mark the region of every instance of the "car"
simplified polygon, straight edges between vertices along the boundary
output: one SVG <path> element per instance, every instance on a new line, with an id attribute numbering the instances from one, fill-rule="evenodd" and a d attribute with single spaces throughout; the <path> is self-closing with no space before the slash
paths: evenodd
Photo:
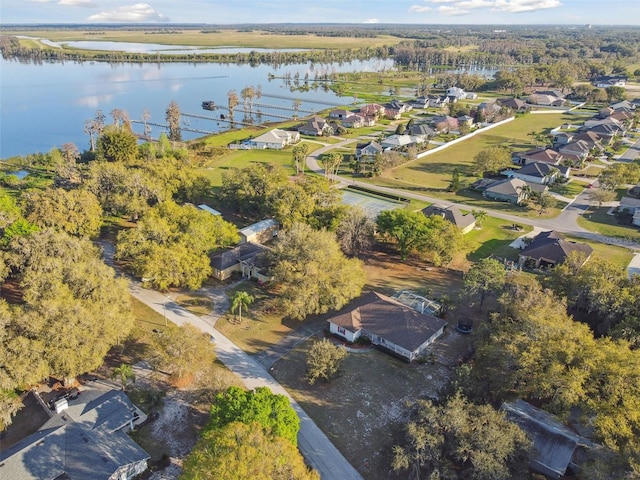
<path id="1" fill-rule="evenodd" d="M 594 185 L 593 184 L 589 184 L 588 183 L 587 188 L 592 189 L 590 188 L 594 188 Z"/>

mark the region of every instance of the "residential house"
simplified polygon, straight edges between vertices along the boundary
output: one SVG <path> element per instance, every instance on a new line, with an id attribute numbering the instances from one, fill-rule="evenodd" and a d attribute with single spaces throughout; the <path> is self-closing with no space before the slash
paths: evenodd
<path id="1" fill-rule="evenodd" d="M 298 128 L 298 131 L 300 134 L 314 136 L 324 136 L 333 134 L 333 129 L 327 121 L 318 116 L 314 116 L 306 123 Z"/>
<path id="2" fill-rule="evenodd" d="M 412 110 L 412 106 L 408 103 L 406 103 L 395 99 L 385 104 L 385 109 L 392 109 L 397 110 L 402 114 L 406 113 Z"/>
<path id="3" fill-rule="evenodd" d="M 267 242 L 278 235 L 279 227 L 279 223 L 274 219 L 265 219 L 241 229 L 238 232 L 240 236 L 240 243 L 252 242 L 261 244 Z"/>
<path id="4" fill-rule="evenodd" d="M 345 119 L 350 116 L 353 115 L 353 112 L 343 109 L 338 109 L 331 111 L 329 114 L 329 118 L 333 119 L 337 119 L 341 120 Z"/>
<path id="5" fill-rule="evenodd" d="M 516 112 L 523 112 L 529 110 L 529 105 L 525 102 L 517 98 L 503 98 L 496 101 L 500 106 L 508 108 Z"/>
<path id="6" fill-rule="evenodd" d="M 457 130 L 459 127 L 458 121 L 457 119 L 447 115 L 440 115 L 434 116 L 431 120 L 431 124 L 439 131 L 443 132 L 447 132 L 453 130 Z"/>
<path id="7" fill-rule="evenodd" d="M 410 135 L 400 135 L 394 134 L 382 140 L 379 144 L 385 149 L 399 149 L 405 147 L 412 146 L 424 143 L 424 141 L 422 138 Z"/>
<path id="8" fill-rule="evenodd" d="M 446 90 L 446 91 L 445 95 L 450 98 L 453 102 L 466 98 L 466 94 L 464 90 L 462 88 L 456 87 L 451 87 Z"/>
<path id="9" fill-rule="evenodd" d="M 563 157 L 566 160 L 575 165 L 582 164 L 592 152 L 593 145 L 584 140 L 575 140 L 563 145 L 559 148 L 559 152 Z"/>
<path id="10" fill-rule="evenodd" d="M 476 219 L 471 213 L 463 214 L 455 205 L 448 205 L 432 204 L 421 211 L 426 216 L 440 216 L 451 223 L 457 226 L 463 234 L 465 234 L 472 230 L 476 224 Z"/>
<path id="11" fill-rule="evenodd" d="M 392 120 L 397 120 L 401 118 L 401 114 L 400 110 L 387 107 L 385 107 L 385 112 L 384 114 L 385 118 Z"/>
<path id="12" fill-rule="evenodd" d="M 264 281 L 268 280 L 267 275 L 265 273 L 266 269 L 263 263 L 263 253 L 267 251 L 267 248 L 259 244 L 248 242 L 229 249 L 227 249 L 210 256 L 210 264 L 212 268 L 214 277 L 221 281 L 228 279 L 235 272 L 241 273 L 243 277 L 250 278 L 257 278 Z"/>
<path id="13" fill-rule="evenodd" d="M 523 180 L 527 182 L 546 185 L 552 184 L 560 177 L 568 179 L 569 177 L 570 168 L 562 165 L 554 165 L 544 162 L 533 162 L 535 163 L 530 163 L 517 170 L 509 170 L 506 175 L 510 178 L 515 178 Z"/>
<path id="14" fill-rule="evenodd" d="M 0 478 L 15 480 L 66 479 L 129 480 L 135 478 L 147 469 L 147 461 L 150 457 L 128 434 L 135 424 L 147 417 L 131 403 L 124 392 L 114 390 L 106 392 L 84 390 L 77 400 L 70 401 L 64 410 L 53 414 L 41 428 L 18 443 L 0 452 Z"/>
<path id="15" fill-rule="evenodd" d="M 556 151 L 548 148 L 539 148 L 523 152 L 517 152 L 512 155 L 512 159 L 515 164 L 525 165 L 538 162 L 544 162 L 553 165 L 559 165 L 563 159 L 563 155 Z"/>
<path id="16" fill-rule="evenodd" d="M 365 126 L 369 126 L 371 119 L 375 125 L 375 120 L 371 117 L 365 117 L 361 115 L 356 114 L 352 114 L 342 119 L 342 126 L 346 128 L 361 128 Z"/>
<path id="17" fill-rule="evenodd" d="M 363 161 L 370 162 L 374 161 L 375 157 L 383 152 L 384 148 L 378 143 L 374 141 L 371 141 L 366 143 L 358 143 L 356 147 L 355 157 L 358 162 Z"/>
<path id="18" fill-rule="evenodd" d="M 425 142 L 437 135 L 437 132 L 426 124 L 413 124 L 408 128 L 406 133 L 415 137 L 422 138 Z"/>
<path id="19" fill-rule="evenodd" d="M 375 292 L 371 292 L 362 296 L 341 310 L 334 316 L 328 320 L 330 332 L 343 338 L 350 342 L 354 342 L 359 338 L 368 337 L 372 344 L 385 351 L 398 356 L 409 362 L 413 361 L 417 357 L 444 332 L 446 321 L 432 315 L 420 313 L 391 297 Z"/>
<path id="20" fill-rule="evenodd" d="M 547 191 L 548 187 L 545 185 L 527 182 L 517 178 L 510 178 L 508 179 L 495 181 L 486 187 L 483 192 L 484 197 L 496 200 L 509 202 L 518 205 L 529 198 L 529 191 L 539 193 Z"/>
<path id="21" fill-rule="evenodd" d="M 595 78 L 592 82 L 593 85 L 599 88 L 607 88 L 611 86 L 618 86 L 625 87 L 627 82 L 627 77 L 623 76 L 600 76 Z"/>
<path id="22" fill-rule="evenodd" d="M 428 107 L 440 108 L 448 104 L 449 102 L 449 97 L 445 96 L 433 95 L 428 95 L 427 97 Z"/>
<path id="23" fill-rule="evenodd" d="M 463 126 L 469 127 L 469 128 L 473 127 L 474 123 L 474 118 L 468 115 L 464 115 L 457 117 L 459 128 Z"/>
<path id="24" fill-rule="evenodd" d="M 424 96 L 420 96 L 410 102 L 413 108 L 422 109 L 429 107 L 428 102 L 428 98 Z"/>
<path id="25" fill-rule="evenodd" d="M 378 118 L 383 116 L 385 113 L 385 107 L 381 105 L 377 104 L 368 104 L 360 107 L 360 113 L 365 116 L 369 116 Z"/>
<path id="26" fill-rule="evenodd" d="M 492 121 L 496 116 L 500 114 L 501 110 L 501 106 L 495 101 L 485 102 L 480 103 L 477 107 L 477 111 L 481 118 L 487 121 Z"/>
<path id="27" fill-rule="evenodd" d="M 583 265 L 589 259 L 593 252 L 592 246 L 581 243 L 564 240 L 563 236 L 559 233 L 554 231 L 546 231 L 538 234 L 519 254 L 519 263 L 522 267 L 529 268 L 544 268 L 553 267 L 564 262 L 571 253 L 576 252 L 584 257 Z"/>
<path id="28" fill-rule="evenodd" d="M 568 470 L 576 471 L 579 467 L 580 458 L 584 456 L 584 450 L 592 447 L 591 443 L 568 428 L 555 417 L 544 411 L 535 407 L 519 399 L 513 402 L 503 404 L 500 409 L 505 412 L 507 419 L 519 425 L 522 429 L 533 442 L 533 448 L 529 465 L 531 469 L 549 478 L 558 479 L 564 477 Z"/>
<path id="29" fill-rule="evenodd" d="M 534 93 L 529 95 L 527 99 L 528 103 L 535 105 L 546 106 L 560 107 L 564 105 L 566 101 L 564 98 L 544 93 Z"/>
<path id="30" fill-rule="evenodd" d="M 299 142 L 300 138 L 298 131 L 288 131 L 280 129 L 274 129 L 255 138 L 250 141 L 252 148 L 257 149 L 282 149 L 289 145 Z"/>

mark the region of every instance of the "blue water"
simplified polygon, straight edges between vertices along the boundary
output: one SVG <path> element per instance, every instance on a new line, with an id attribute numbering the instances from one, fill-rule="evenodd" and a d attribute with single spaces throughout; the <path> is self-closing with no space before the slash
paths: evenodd
<path id="1" fill-rule="evenodd" d="M 301 110 L 321 110 L 331 106 L 310 103 L 314 101 L 324 101 L 336 106 L 349 105 L 354 100 L 350 97 L 337 97 L 333 92 L 320 89 L 306 92 L 291 92 L 281 79 L 268 80 L 269 73 L 278 76 L 299 72 L 301 84 L 306 72 L 311 82 L 316 74 L 346 71 L 377 71 L 391 68 L 394 62 L 378 60 L 322 65 L 302 64 L 277 67 L 266 65 L 253 66 L 245 65 L 171 63 L 149 64 L 112 64 L 97 62 L 24 63 L 0 59 L 0 158 L 37 152 L 44 152 L 68 142 L 75 143 L 81 151 L 89 148 L 89 138 L 83 131 L 84 122 L 93 117 L 96 110 L 101 109 L 110 121 L 109 112 L 115 109 L 127 110 L 131 119 L 141 119 L 145 109 L 150 113 L 149 122 L 164 124 L 166 107 L 174 99 L 183 112 L 218 118 L 227 111 L 205 111 L 200 107 L 203 100 L 213 100 L 219 105 L 227 105 L 227 93 L 234 88 L 238 93 L 248 85 L 261 86 L 263 94 L 283 96 L 284 99 L 263 97 L 259 102 L 292 108 L 294 99 L 301 99 Z M 217 121 L 183 117 L 183 126 L 206 131 L 217 131 L 228 128 L 228 124 Z M 165 129 L 152 126 L 152 136 L 156 137 Z M 271 113 L 288 115 L 292 112 L 271 109 Z M 242 122 L 244 113 L 237 111 L 234 118 Z M 200 135 L 183 132 L 185 140 Z M 134 124 L 134 130 L 142 134 L 142 126 Z M 264 116 L 262 121 L 276 121 L 273 117 Z"/>

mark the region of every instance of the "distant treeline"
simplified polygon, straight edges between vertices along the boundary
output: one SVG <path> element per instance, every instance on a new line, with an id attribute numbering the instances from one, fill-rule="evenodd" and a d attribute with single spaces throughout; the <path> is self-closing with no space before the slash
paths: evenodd
<path id="1" fill-rule="evenodd" d="M 67 49 L 59 49 L 47 47 L 37 48 L 23 46 L 15 36 L 0 36 L 0 52 L 4 59 L 12 59 L 27 60 L 35 62 L 60 61 L 100 61 L 113 63 L 136 62 L 151 62 L 155 63 L 174 62 L 248 64 L 254 66 L 265 64 L 275 66 L 310 62 L 319 63 L 349 62 L 356 60 L 367 60 L 373 58 L 390 58 L 394 52 L 392 47 L 385 46 L 350 49 L 322 49 L 293 52 L 271 51 L 252 51 L 245 53 L 189 53 L 181 54 L 137 53 L 117 51 L 94 51 Z"/>

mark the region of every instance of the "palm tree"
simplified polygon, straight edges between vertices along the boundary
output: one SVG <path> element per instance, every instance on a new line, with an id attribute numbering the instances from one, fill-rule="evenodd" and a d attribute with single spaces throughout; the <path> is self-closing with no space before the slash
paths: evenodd
<path id="1" fill-rule="evenodd" d="M 242 308 L 244 307 L 248 309 L 248 307 L 255 299 L 245 291 L 237 291 L 232 298 L 231 311 L 233 313 L 238 310 L 239 314 L 239 324 L 242 320 Z"/>
<path id="2" fill-rule="evenodd" d="M 488 216 L 486 211 L 482 210 L 475 210 L 475 209 L 471 211 L 471 213 L 474 217 L 476 220 L 476 226 L 481 227 L 483 222 L 486 220 L 487 216 Z"/>
<path id="3" fill-rule="evenodd" d="M 131 379 L 135 384 L 135 375 L 131 366 L 123 363 L 118 367 L 113 370 L 112 374 L 112 378 L 119 377 L 122 385 L 122 390 L 125 391 L 127 382 Z"/>

